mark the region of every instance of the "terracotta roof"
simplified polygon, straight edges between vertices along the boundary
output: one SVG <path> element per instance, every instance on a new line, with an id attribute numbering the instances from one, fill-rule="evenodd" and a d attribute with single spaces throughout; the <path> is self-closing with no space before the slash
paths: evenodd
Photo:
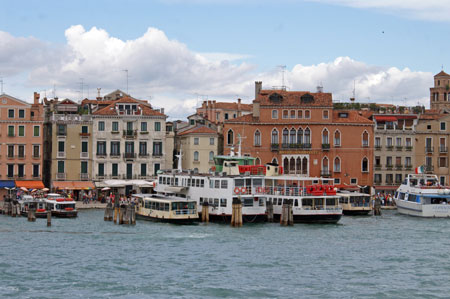
<path id="1" fill-rule="evenodd" d="M 215 105 L 215 107 L 221 109 L 234 110 L 238 110 L 238 103 L 226 102 L 216 102 Z M 252 104 L 245 104 L 241 103 L 240 106 L 240 110 L 243 111 L 251 111 L 252 109 Z"/>
<path id="2" fill-rule="evenodd" d="M 141 109 L 142 113 L 142 115 L 151 116 L 165 116 L 165 114 L 151 108 L 151 105 L 144 101 L 137 100 L 130 97 L 123 97 L 123 98 L 113 101 L 109 105 L 94 112 L 93 115 L 117 115 L 116 108 L 115 110 L 115 105 L 119 103 L 134 103 L 138 104 Z"/>
<path id="3" fill-rule="evenodd" d="M 191 128 L 178 134 L 179 136 L 191 134 L 216 134 L 218 133 L 214 130 L 205 126 L 197 126 L 192 128 Z"/>
<path id="4" fill-rule="evenodd" d="M 449 74 L 448 74 L 442 70 L 442 71 L 435 75 L 434 77 L 443 76 L 450 76 Z"/>
<path id="5" fill-rule="evenodd" d="M 230 119 L 225 121 L 225 123 L 242 122 L 254 122 L 258 120 L 258 118 L 253 117 L 253 114 L 251 113 L 236 118 Z"/>
<path id="6" fill-rule="evenodd" d="M 273 90 L 262 90 L 256 98 L 254 102 L 259 102 L 261 106 L 265 105 L 276 106 L 323 106 L 332 107 L 332 93 L 313 93 L 306 91 L 295 91 Z M 302 102 L 301 98 L 311 97 L 312 95 L 313 101 L 307 102 Z M 279 99 L 278 101 L 274 100 L 270 100 L 273 99 Z"/>
<path id="7" fill-rule="evenodd" d="M 373 124 L 373 121 L 359 114 L 359 111 L 354 110 L 344 111 L 339 110 L 337 111 L 333 111 L 333 118 L 332 122 L 335 123 L 349 123 L 368 124 Z M 348 117 L 347 118 L 339 117 L 339 113 L 348 113 Z"/>

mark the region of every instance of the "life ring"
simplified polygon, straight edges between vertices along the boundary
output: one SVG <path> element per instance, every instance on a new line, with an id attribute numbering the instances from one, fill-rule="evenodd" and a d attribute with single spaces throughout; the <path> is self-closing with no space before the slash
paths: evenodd
<path id="1" fill-rule="evenodd" d="M 263 187 L 257 187 L 257 191 L 256 189 L 257 193 L 263 193 Z"/>
<path id="2" fill-rule="evenodd" d="M 43 209 L 37 209 L 36 212 L 44 212 L 47 210 Z"/>
<path id="3" fill-rule="evenodd" d="M 310 194 L 316 190 L 316 187 L 312 185 L 306 187 L 306 192 Z"/>
<path id="4" fill-rule="evenodd" d="M 241 193 L 242 194 L 246 194 L 247 192 L 247 188 L 245 187 L 243 187 L 240 189 Z"/>
<path id="5" fill-rule="evenodd" d="M 240 194 L 241 190 L 241 188 L 237 187 L 234 188 L 234 193 L 236 194 Z"/>
<path id="6" fill-rule="evenodd" d="M 67 211 L 72 211 L 74 209 L 70 207 L 69 207 L 64 209 Z"/>

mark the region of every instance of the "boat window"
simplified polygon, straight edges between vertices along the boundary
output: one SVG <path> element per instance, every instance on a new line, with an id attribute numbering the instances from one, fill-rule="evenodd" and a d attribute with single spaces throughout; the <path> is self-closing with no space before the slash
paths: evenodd
<path id="1" fill-rule="evenodd" d="M 324 203 L 323 198 L 315 198 L 314 200 L 314 204 L 316 209 L 321 208 L 322 208 Z"/>
<path id="2" fill-rule="evenodd" d="M 150 207 L 149 202 L 147 201 L 144 202 L 144 207 L 147 209 L 151 208 Z"/>
<path id="3" fill-rule="evenodd" d="M 194 202 L 189 202 L 188 204 L 188 208 L 192 210 L 195 209 L 196 203 Z"/>
<path id="4" fill-rule="evenodd" d="M 196 187 L 200 187 L 200 179 L 196 179 Z"/>
<path id="5" fill-rule="evenodd" d="M 155 202 L 155 210 L 160 210 L 160 203 L 159 202 Z"/>
<path id="6" fill-rule="evenodd" d="M 169 203 L 164 203 L 164 211 L 169 211 Z"/>
<path id="7" fill-rule="evenodd" d="M 258 186 L 262 186 L 262 184 L 263 180 L 261 179 L 253 179 L 253 186 L 258 187 Z"/>
<path id="8" fill-rule="evenodd" d="M 263 198 L 259 198 L 259 206 L 264 206 L 264 199 Z"/>
<path id="9" fill-rule="evenodd" d="M 303 198 L 302 201 L 302 206 L 305 207 L 305 206 L 307 207 L 311 207 L 312 205 L 312 199 L 310 198 Z"/>
<path id="10" fill-rule="evenodd" d="M 159 178 L 159 183 L 162 184 L 162 181 L 163 177 L 161 175 Z"/>
<path id="11" fill-rule="evenodd" d="M 399 194 L 399 198 L 400 200 L 404 200 L 405 198 L 405 193 L 400 192 Z"/>
<path id="12" fill-rule="evenodd" d="M 178 178 L 175 178 L 175 185 L 178 186 Z"/>
<path id="13" fill-rule="evenodd" d="M 204 185 L 204 179 L 201 179 L 200 182 L 200 187 L 202 187 L 203 189 Z"/>
<path id="14" fill-rule="evenodd" d="M 215 189 L 219 189 L 220 187 L 220 180 L 215 180 Z"/>
<path id="15" fill-rule="evenodd" d="M 191 180 L 189 177 L 187 180 L 187 186 L 190 187 L 191 185 Z"/>
<path id="16" fill-rule="evenodd" d="M 408 201 L 416 202 L 416 195 L 414 194 L 409 194 L 408 199 Z"/>
<path id="17" fill-rule="evenodd" d="M 243 187 L 244 185 L 244 179 L 236 179 L 235 182 L 235 187 Z"/>
<path id="18" fill-rule="evenodd" d="M 326 198 L 326 206 L 335 206 L 336 204 L 336 199 L 334 198 Z"/>
<path id="19" fill-rule="evenodd" d="M 209 199 L 208 201 L 211 206 L 213 203 L 213 198 L 209 198 Z"/>
<path id="20" fill-rule="evenodd" d="M 412 186 L 416 186 L 417 184 L 417 179 L 410 179 L 410 185 Z"/>
<path id="21" fill-rule="evenodd" d="M 214 207 L 218 207 L 219 205 L 219 200 L 220 199 L 216 198 L 214 200 Z"/>
<path id="22" fill-rule="evenodd" d="M 227 199 L 225 198 L 221 198 L 220 201 L 220 206 L 222 207 L 226 207 L 227 203 Z"/>
<path id="23" fill-rule="evenodd" d="M 228 181 L 226 180 L 221 180 L 221 188 L 223 189 L 227 189 Z"/>
<path id="24" fill-rule="evenodd" d="M 253 198 L 246 198 L 245 197 L 243 206 L 245 207 L 249 207 L 253 206 Z"/>
<path id="25" fill-rule="evenodd" d="M 201 196 L 199 200 L 200 206 L 203 202 L 203 198 Z"/>
<path id="26" fill-rule="evenodd" d="M 394 197 L 397 198 L 398 198 L 398 191 L 396 191 Z"/>
<path id="27" fill-rule="evenodd" d="M 339 199 L 339 203 L 345 203 L 345 198 L 344 197 L 340 197 Z"/>
<path id="28" fill-rule="evenodd" d="M 295 199 L 294 204 L 294 206 L 298 206 L 298 199 Z"/>
<path id="29" fill-rule="evenodd" d="M 210 189 L 214 188 L 214 180 L 209 180 L 209 188 L 212 188 Z"/>

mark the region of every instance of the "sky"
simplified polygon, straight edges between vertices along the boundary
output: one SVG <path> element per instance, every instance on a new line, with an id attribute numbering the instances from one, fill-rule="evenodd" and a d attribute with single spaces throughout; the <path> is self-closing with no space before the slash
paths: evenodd
<path id="1" fill-rule="evenodd" d="M 49 1 L 12 1 L 0 0 L 0 76 L 3 82 L 3 92 L 31 103 L 34 90 L 50 97 L 68 98 L 78 101 L 85 97 L 94 98 L 99 87 L 101 95 L 120 89 L 139 99 L 148 100 L 156 108 L 163 107 L 171 119 L 187 117 L 203 100 L 234 101 L 238 98 L 249 104 L 254 98 L 254 81 L 263 81 L 263 89 L 284 85 L 290 90 L 315 91 L 320 84 L 325 92 L 332 92 L 334 101 L 346 102 L 355 93 L 358 102 L 373 102 L 403 105 L 429 104 L 429 89 L 433 83 L 433 76 L 442 70 L 450 70 L 450 0 L 246 0 L 205 0 Z"/>

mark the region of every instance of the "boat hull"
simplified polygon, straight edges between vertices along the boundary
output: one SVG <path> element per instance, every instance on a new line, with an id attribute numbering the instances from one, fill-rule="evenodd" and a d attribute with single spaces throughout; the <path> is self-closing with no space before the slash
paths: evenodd
<path id="1" fill-rule="evenodd" d="M 47 218 L 47 212 L 36 212 L 35 215 L 36 218 Z M 22 211 L 21 210 L 21 215 L 24 217 L 28 217 L 28 212 Z"/>
<path id="2" fill-rule="evenodd" d="M 253 215 L 242 215 L 243 224 L 244 223 L 257 223 L 266 222 L 267 220 L 267 215 L 265 214 L 255 214 Z M 210 213 L 209 216 L 209 221 L 211 222 L 224 223 L 231 223 L 231 221 L 232 215 L 228 214 L 214 214 Z M 201 213 L 199 213 L 199 216 L 201 220 Z"/>
<path id="3" fill-rule="evenodd" d="M 369 215 L 369 213 L 373 210 L 369 209 L 363 209 L 365 210 L 359 209 L 352 209 L 348 210 L 344 209 L 343 212 L 344 215 L 349 216 L 365 216 Z"/>
<path id="4" fill-rule="evenodd" d="M 76 218 L 77 216 L 77 211 L 52 211 L 52 216 L 59 218 Z"/>
<path id="5" fill-rule="evenodd" d="M 342 216 L 342 213 L 326 213 L 322 214 L 316 213 L 309 214 L 305 213 L 306 214 L 294 214 L 293 217 L 294 223 L 320 224 L 334 224 L 338 223 Z M 280 214 L 274 214 L 274 219 L 277 221 L 281 220 L 280 219 Z"/>
<path id="6" fill-rule="evenodd" d="M 157 222 L 168 223 L 183 225 L 189 225 L 197 223 L 200 219 L 196 217 L 188 218 L 182 218 L 184 219 L 178 218 L 162 218 L 150 217 L 146 215 L 142 215 L 137 213 L 136 216 L 137 219 L 142 220 Z"/>
<path id="7" fill-rule="evenodd" d="M 397 209 L 400 214 L 428 218 L 450 218 L 450 205 L 445 204 L 435 204 L 423 205 L 419 203 L 400 200 L 396 200 Z"/>

